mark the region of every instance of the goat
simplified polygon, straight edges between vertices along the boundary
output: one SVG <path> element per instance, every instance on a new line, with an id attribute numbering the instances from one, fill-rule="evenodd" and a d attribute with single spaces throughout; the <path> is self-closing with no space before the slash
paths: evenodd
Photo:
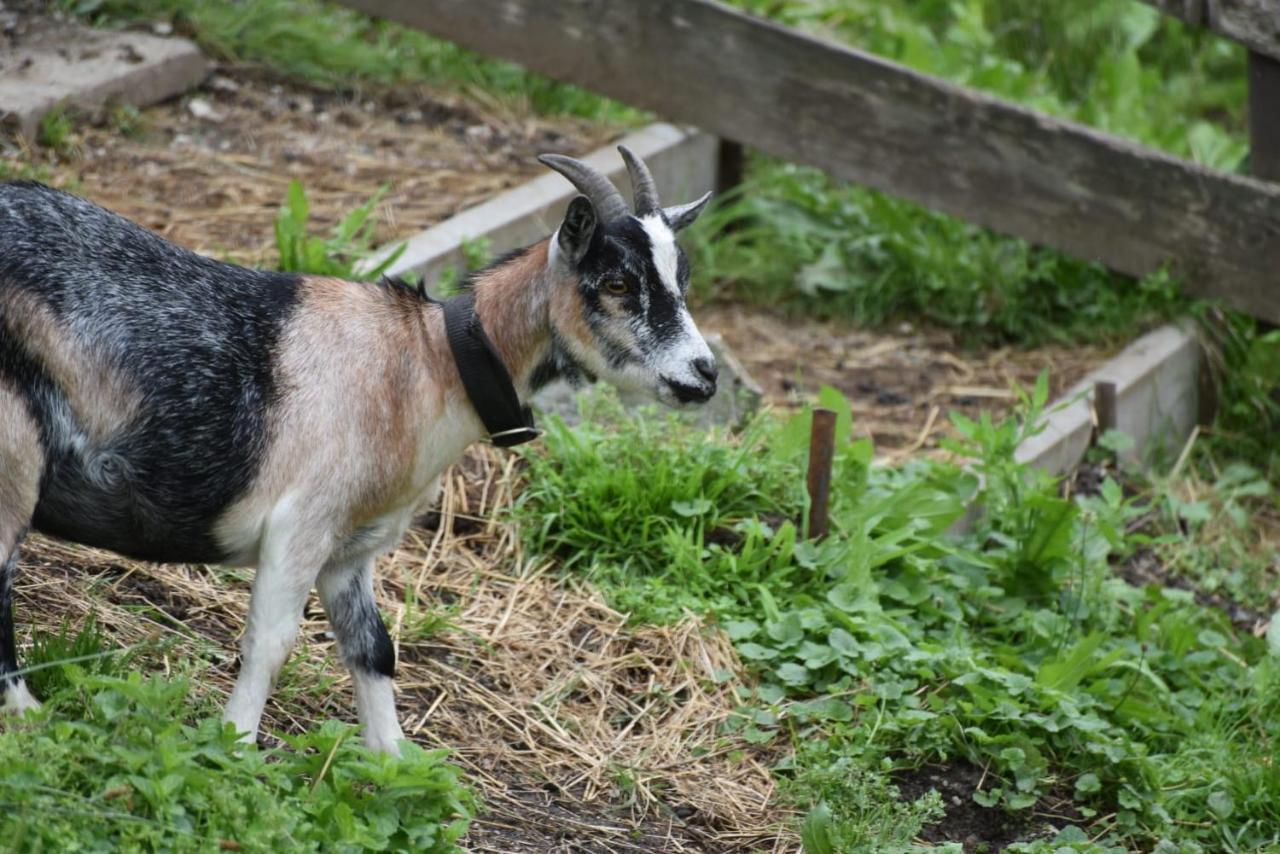
<path id="1" fill-rule="evenodd" d="M 716 390 L 716 362 L 685 306 L 689 267 L 674 235 L 697 217 L 710 197 L 664 209 L 645 163 L 620 146 L 635 192 L 634 214 L 609 180 L 579 160 L 552 154 L 538 158 L 578 188 L 555 233 L 472 276 L 466 294 L 442 303 L 408 287 L 248 269 L 198 256 L 86 200 L 33 182 L 0 183 L 0 679 L 8 712 L 36 707 L 16 661 L 11 585 L 20 545 L 29 529 L 142 560 L 256 566 L 236 682 L 223 716 L 247 740 L 254 740 L 274 680 L 294 644 L 306 598 L 317 588 L 352 683 L 366 745 L 396 754 L 402 734 L 393 699 L 394 648 L 373 600 L 374 560 L 397 543 L 416 514 L 438 499 L 440 476 L 476 440 L 508 446 L 534 437 L 524 400 L 556 377 L 576 382 L 601 378 L 678 407 L 704 403 Z"/>

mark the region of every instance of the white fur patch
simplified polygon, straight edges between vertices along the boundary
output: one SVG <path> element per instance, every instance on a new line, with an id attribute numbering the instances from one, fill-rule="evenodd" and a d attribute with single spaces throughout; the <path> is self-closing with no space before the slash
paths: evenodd
<path id="1" fill-rule="evenodd" d="M 7 714 L 21 715 L 27 711 L 39 708 L 40 704 L 31 694 L 22 680 L 6 684 L 4 696 L 3 712 Z"/>
<path id="2" fill-rule="evenodd" d="M 396 714 L 393 681 L 381 674 L 355 669 L 351 673 L 357 705 L 358 716 L 363 728 L 363 740 L 370 750 L 388 753 L 396 756 L 400 755 L 399 742 L 405 738 Z"/>
<path id="3" fill-rule="evenodd" d="M 679 295 L 678 266 L 679 255 L 674 233 L 658 215 L 649 215 L 639 220 L 649 238 L 652 245 L 654 265 L 663 284 L 674 294 Z"/>

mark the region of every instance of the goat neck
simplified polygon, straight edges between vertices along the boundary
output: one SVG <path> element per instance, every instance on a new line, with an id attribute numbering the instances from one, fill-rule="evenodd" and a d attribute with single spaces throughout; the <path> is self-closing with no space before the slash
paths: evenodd
<path id="1" fill-rule="evenodd" d="M 521 401 L 526 401 L 531 393 L 531 379 L 537 366 L 545 357 L 551 342 L 550 310 L 552 299 L 553 277 L 548 267 L 548 241 L 544 240 L 474 276 L 471 284 L 475 297 L 475 310 L 485 330 L 505 364 Z"/>

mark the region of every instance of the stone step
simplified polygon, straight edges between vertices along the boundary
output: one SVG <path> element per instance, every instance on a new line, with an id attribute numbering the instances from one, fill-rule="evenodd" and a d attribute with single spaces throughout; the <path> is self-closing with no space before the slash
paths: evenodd
<path id="1" fill-rule="evenodd" d="M 92 109 L 114 99 L 140 108 L 187 91 L 202 81 L 210 66 L 198 48 L 188 40 L 129 31 L 119 32 L 95 30 L 70 21 L 29 17 L 22 19 L 23 29 L 0 54 L 0 126 L 15 130 L 28 140 L 35 139 L 42 118 L 61 104 Z"/>

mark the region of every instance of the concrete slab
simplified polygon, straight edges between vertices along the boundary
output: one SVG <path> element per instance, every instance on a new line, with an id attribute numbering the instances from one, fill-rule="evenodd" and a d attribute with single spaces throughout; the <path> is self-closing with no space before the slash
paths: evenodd
<path id="1" fill-rule="evenodd" d="M 12 127 L 30 140 L 36 135 L 41 118 L 61 103 L 82 107 L 96 107 L 114 98 L 141 107 L 178 94 L 198 84 L 208 71 L 208 64 L 198 48 L 189 41 L 134 32 L 110 32 L 90 29 L 74 23 L 62 22 L 43 30 L 38 38 L 0 56 L 0 125 Z"/>

